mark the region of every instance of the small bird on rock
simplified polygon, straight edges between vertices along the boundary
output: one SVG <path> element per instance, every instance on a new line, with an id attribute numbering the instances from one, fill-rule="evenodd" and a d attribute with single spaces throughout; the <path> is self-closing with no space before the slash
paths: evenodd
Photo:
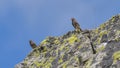
<path id="1" fill-rule="evenodd" d="M 38 46 L 31 40 L 29 41 L 31 48 L 32 46 L 32 49 L 36 48 Z"/>
<path id="2" fill-rule="evenodd" d="M 79 24 L 78 23 L 75 18 L 71 18 L 73 27 L 75 28 L 75 31 L 80 32 L 83 30 L 81 29 Z"/>

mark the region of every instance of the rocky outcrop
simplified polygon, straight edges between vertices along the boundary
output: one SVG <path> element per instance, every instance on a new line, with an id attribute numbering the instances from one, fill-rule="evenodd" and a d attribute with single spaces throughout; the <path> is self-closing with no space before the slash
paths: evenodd
<path id="1" fill-rule="evenodd" d="M 70 31 L 64 35 L 63 36 L 55 37 L 48 37 L 44 40 L 42 41 L 40 45 L 32 50 L 27 56 L 24 60 L 16 65 L 15 64 L 15 68 L 99 68 L 107 68 L 114 67 L 119 68 L 120 66 L 120 15 L 115 15 L 117 16 L 114 16 L 109 20 L 103 24 L 98 27 L 98 28 L 92 30 L 88 30 L 90 31 L 90 38 L 89 40 L 88 33 L 83 30 L 83 32 L 79 33 L 73 32 L 75 31 Z M 91 46 L 91 42 L 96 51 L 96 52 L 94 55 Z"/>

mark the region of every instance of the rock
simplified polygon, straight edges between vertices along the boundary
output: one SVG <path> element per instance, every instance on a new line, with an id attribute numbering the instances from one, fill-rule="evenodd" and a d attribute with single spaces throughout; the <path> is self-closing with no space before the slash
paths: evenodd
<path id="1" fill-rule="evenodd" d="M 105 35 L 102 35 L 101 42 L 100 40 L 101 43 L 109 41 L 108 40 L 107 34 L 103 34 Z"/>
<path id="2" fill-rule="evenodd" d="M 47 37 L 46 39 L 42 41 L 40 45 L 33 49 L 26 57 L 23 61 L 15 65 L 15 68 L 114 68 L 112 67 L 119 68 L 120 66 L 120 15 L 115 15 L 117 16 L 114 16 L 109 20 L 105 23 L 104 23 L 97 28 L 96 29 L 88 30 L 83 30 L 83 32 L 77 33 L 74 31 L 70 31 L 62 36 L 58 37 Z M 91 42 L 96 52 L 94 55 L 91 46 Z"/>

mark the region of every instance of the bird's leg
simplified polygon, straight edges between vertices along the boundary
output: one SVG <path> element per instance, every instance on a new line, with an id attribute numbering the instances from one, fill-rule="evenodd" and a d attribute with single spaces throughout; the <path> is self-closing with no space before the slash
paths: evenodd
<path id="1" fill-rule="evenodd" d="M 75 31 L 78 35 L 80 32 L 80 30 L 79 29 L 75 29 Z"/>

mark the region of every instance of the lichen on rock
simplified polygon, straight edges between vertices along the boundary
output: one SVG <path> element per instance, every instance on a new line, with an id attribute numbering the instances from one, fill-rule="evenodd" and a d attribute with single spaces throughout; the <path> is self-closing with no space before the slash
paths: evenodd
<path id="1" fill-rule="evenodd" d="M 76 31 L 70 31 L 62 36 L 56 37 L 54 37 L 50 36 L 45 39 L 40 43 L 38 47 L 34 48 L 26 57 L 24 60 L 16 65 L 15 64 L 15 68 L 95 68 L 99 67 L 104 68 L 109 68 L 115 66 L 119 68 L 120 60 L 120 15 L 115 15 L 117 16 L 114 16 L 109 20 L 102 24 L 100 26 L 95 29 L 93 29 L 90 31 L 91 39 L 87 38 L 89 37 L 87 36 L 81 32 L 79 33 L 74 32 Z M 98 52 L 95 54 L 93 54 L 91 46 L 91 43 L 93 43 L 93 46 L 96 48 L 94 49 Z"/>

